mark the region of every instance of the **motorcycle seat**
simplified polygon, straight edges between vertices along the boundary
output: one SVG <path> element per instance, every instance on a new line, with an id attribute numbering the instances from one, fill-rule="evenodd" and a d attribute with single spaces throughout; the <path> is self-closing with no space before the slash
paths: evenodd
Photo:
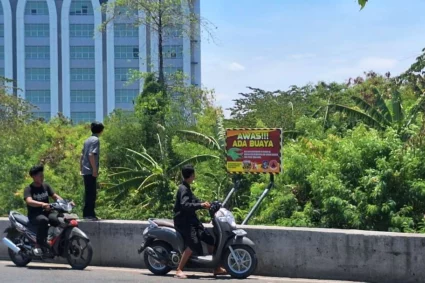
<path id="1" fill-rule="evenodd" d="M 29 221 L 28 217 L 25 216 L 17 212 L 13 213 L 13 216 L 17 222 L 25 226 L 29 226 Z"/>
<path id="2" fill-rule="evenodd" d="M 152 221 L 159 226 L 163 227 L 174 228 L 174 222 L 173 220 L 163 219 L 153 219 Z"/>

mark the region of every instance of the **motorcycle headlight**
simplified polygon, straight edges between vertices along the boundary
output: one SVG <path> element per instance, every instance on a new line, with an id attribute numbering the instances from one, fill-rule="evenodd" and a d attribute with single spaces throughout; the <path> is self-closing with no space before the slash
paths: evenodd
<path id="1" fill-rule="evenodd" d="M 233 215 L 230 211 L 224 209 L 220 209 L 217 216 L 218 216 L 218 220 L 221 222 L 227 222 L 232 228 L 236 229 L 236 224 L 235 219 Z"/>

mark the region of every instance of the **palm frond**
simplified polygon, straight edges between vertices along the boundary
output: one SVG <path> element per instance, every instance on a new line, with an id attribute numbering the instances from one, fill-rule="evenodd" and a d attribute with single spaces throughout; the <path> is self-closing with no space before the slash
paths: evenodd
<path id="1" fill-rule="evenodd" d="M 122 192 L 122 190 L 127 190 L 132 187 L 136 187 L 140 185 L 138 184 L 143 181 L 142 180 L 146 179 L 142 176 L 138 177 L 137 177 L 130 179 L 118 184 L 116 184 L 108 188 L 107 190 L 113 193 L 120 192 Z"/>
<path id="2" fill-rule="evenodd" d="M 171 174 L 177 170 L 178 170 L 183 166 L 188 164 L 192 164 L 199 163 L 212 160 L 220 160 L 220 157 L 215 155 L 212 155 L 207 154 L 203 155 L 197 155 L 187 159 L 172 167 L 167 170 L 167 174 Z"/>
<path id="3" fill-rule="evenodd" d="M 180 130 L 176 132 L 186 139 L 190 141 L 198 143 L 210 149 L 216 150 L 220 150 L 220 146 L 216 139 L 210 136 L 208 136 L 198 132 L 186 130 Z"/>
<path id="4" fill-rule="evenodd" d="M 377 102 L 377 107 L 384 118 L 389 122 L 393 122 L 393 120 L 390 112 L 381 94 L 377 88 L 375 86 L 372 90 L 377 99 L 376 104 Z"/>
<path id="5" fill-rule="evenodd" d="M 220 182 L 218 178 L 215 174 L 209 172 L 206 172 L 205 174 L 204 172 L 204 176 L 208 177 L 214 180 L 217 184 L 218 186 L 220 183 Z"/>
<path id="6" fill-rule="evenodd" d="M 164 162 L 165 158 L 165 157 L 163 148 L 161 139 L 159 133 L 157 133 L 157 137 L 160 150 L 161 157 Z"/>
<path id="7" fill-rule="evenodd" d="M 226 131 L 224 127 L 223 115 L 219 115 L 219 116 L 217 119 L 217 131 L 218 143 L 220 148 L 219 149 L 223 151 L 223 153 L 226 147 Z"/>
<path id="8" fill-rule="evenodd" d="M 322 106 L 318 108 L 312 115 L 313 118 L 318 118 L 320 112 L 322 111 L 323 107 Z"/>
<path id="9" fill-rule="evenodd" d="M 145 152 L 141 153 L 127 148 L 128 151 L 140 157 L 144 160 L 148 162 L 152 167 L 159 167 L 158 163 L 147 153 Z"/>
<path id="10" fill-rule="evenodd" d="M 137 176 L 138 177 L 144 177 L 141 175 L 145 174 L 145 176 L 147 172 L 140 171 L 136 170 L 127 170 L 129 171 L 125 171 L 109 174 L 109 177 L 116 178 L 129 178 Z"/>
<path id="11" fill-rule="evenodd" d="M 349 117 L 359 120 L 368 125 L 375 128 L 380 129 L 384 129 L 384 128 L 380 122 L 376 120 L 372 117 L 360 111 L 353 109 L 349 107 L 337 104 L 331 104 L 330 107 L 335 110 L 344 113 Z"/>
<path id="12" fill-rule="evenodd" d="M 141 190 L 145 189 L 145 184 L 150 180 L 153 178 L 160 176 L 159 174 L 151 174 L 150 176 L 146 177 L 143 181 L 139 186 L 137 189 L 138 193 Z"/>
<path id="13" fill-rule="evenodd" d="M 425 105 L 425 94 L 423 94 L 416 102 L 410 110 L 408 114 L 408 117 L 405 123 L 404 127 L 409 127 L 411 123 L 415 120 L 417 115 L 420 111 L 424 109 Z"/>
<path id="14" fill-rule="evenodd" d="M 398 123 L 399 124 L 403 121 L 404 117 L 403 108 L 402 110 L 401 96 L 398 90 L 394 89 L 392 95 L 392 103 L 393 115 L 394 119 L 393 121 Z"/>
<path id="15" fill-rule="evenodd" d="M 352 96 L 352 98 L 358 107 L 360 107 L 364 113 L 368 114 L 369 116 L 378 121 L 382 124 L 388 125 L 390 124 L 390 120 L 387 120 L 384 116 L 383 114 L 382 114 L 375 108 L 364 100 L 358 97 L 354 96 Z"/>

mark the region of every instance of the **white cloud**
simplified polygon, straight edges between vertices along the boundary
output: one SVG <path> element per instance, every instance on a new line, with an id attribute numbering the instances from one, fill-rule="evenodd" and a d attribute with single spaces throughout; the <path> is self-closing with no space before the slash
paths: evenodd
<path id="1" fill-rule="evenodd" d="M 231 71 L 244 71 L 245 69 L 246 68 L 242 65 L 236 62 L 233 62 L 228 65 L 227 64 L 227 69 Z"/>
<path id="2" fill-rule="evenodd" d="M 375 70 L 382 70 L 386 71 L 386 70 L 394 68 L 397 64 L 397 60 L 385 58 L 375 57 L 368 57 L 360 60 L 358 67 L 364 70 L 364 71 Z"/>
<path id="3" fill-rule="evenodd" d="M 295 59 L 303 59 L 312 58 L 316 57 L 316 55 L 311 53 L 302 53 L 298 54 L 292 54 L 290 57 L 290 58 Z"/>

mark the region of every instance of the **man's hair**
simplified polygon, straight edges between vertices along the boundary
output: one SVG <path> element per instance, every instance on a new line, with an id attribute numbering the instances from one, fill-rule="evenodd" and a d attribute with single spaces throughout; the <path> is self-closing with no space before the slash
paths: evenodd
<path id="1" fill-rule="evenodd" d="M 104 129 L 104 125 L 102 123 L 98 122 L 94 122 L 92 123 L 91 124 L 91 130 L 93 134 L 100 134 Z"/>
<path id="2" fill-rule="evenodd" d="M 44 172 L 44 166 L 42 165 L 37 165 L 35 166 L 34 166 L 30 169 L 29 174 L 32 177 L 42 172 Z"/>
<path id="3" fill-rule="evenodd" d="M 182 172 L 182 177 L 185 179 L 187 179 L 191 177 L 195 172 L 195 170 L 193 166 L 191 165 L 185 165 L 184 167 L 183 165 Z"/>

